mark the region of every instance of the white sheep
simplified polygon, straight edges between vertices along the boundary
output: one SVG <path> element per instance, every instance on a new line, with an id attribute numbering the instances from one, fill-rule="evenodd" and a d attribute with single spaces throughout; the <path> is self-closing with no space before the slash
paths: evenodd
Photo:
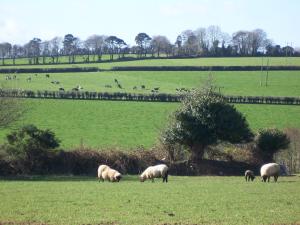
<path id="1" fill-rule="evenodd" d="M 147 179 L 151 179 L 153 183 L 154 182 L 154 178 L 163 178 L 163 182 L 168 182 L 168 167 L 164 164 L 159 164 L 161 165 L 152 166 L 148 167 L 140 176 L 140 181 L 143 182 Z"/>
<path id="2" fill-rule="evenodd" d="M 246 181 L 250 181 L 250 178 L 252 182 L 255 178 L 254 173 L 252 170 L 246 170 L 245 173 L 245 177 Z"/>
<path id="3" fill-rule="evenodd" d="M 98 169 L 98 175 L 99 181 L 102 180 L 102 181 L 107 180 L 113 182 L 119 182 L 122 177 L 122 176 L 119 172 L 115 170 L 110 168 L 109 166 L 105 165 L 100 165 Z"/>
<path id="4" fill-rule="evenodd" d="M 280 168 L 279 164 L 275 163 L 267 163 L 269 164 L 265 164 L 261 167 L 260 172 L 262 180 L 262 181 L 266 182 L 267 178 L 269 183 L 270 180 L 270 177 L 273 176 L 274 176 L 274 181 L 277 182 L 278 177 L 280 173 Z"/>

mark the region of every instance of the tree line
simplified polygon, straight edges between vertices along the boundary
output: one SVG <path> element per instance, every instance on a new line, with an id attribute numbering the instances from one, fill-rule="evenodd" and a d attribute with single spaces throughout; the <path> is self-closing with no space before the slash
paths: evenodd
<path id="1" fill-rule="evenodd" d="M 216 57 L 253 56 L 259 56 L 263 55 L 272 56 L 299 56 L 300 53 L 296 51 L 290 46 L 281 46 L 274 43 L 267 37 L 267 33 L 261 29 L 257 29 L 250 31 L 244 30 L 240 30 L 230 35 L 217 26 L 210 26 L 206 28 L 199 28 L 195 30 L 185 30 L 178 35 L 174 44 L 165 36 L 161 35 L 151 36 L 146 33 L 138 33 L 135 37 L 135 45 L 131 46 L 126 43 L 122 38 L 116 36 L 98 35 L 91 35 L 86 40 L 82 40 L 78 37 L 72 34 L 67 34 L 63 37 L 55 37 L 50 40 L 45 40 L 35 37 L 27 43 L 23 45 L 14 44 L 7 42 L 0 43 L 0 56 L 2 60 L 2 65 L 5 65 L 5 59 L 12 59 L 15 65 L 15 59 L 24 57 L 28 58 L 28 64 L 46 64 L 46 58 L 51 58 L 50 64 L 59 63 L 59 56 L 68 56 L 68 63 L 75 63 L 77 55 L 84 55 L 84 62 L 101 62 L 103 54 L 110 55 L 109 59 L 113 61 L 116 56 L 119 59 L 124 58 L 126 54 L 135 54 L 139 59 L 149 55 L 153 57 Z"/>

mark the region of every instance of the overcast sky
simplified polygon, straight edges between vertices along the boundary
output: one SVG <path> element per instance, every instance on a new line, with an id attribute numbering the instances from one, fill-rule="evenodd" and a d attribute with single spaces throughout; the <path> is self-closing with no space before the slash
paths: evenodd
<path id="1" fill-rule="evenodd" d="M 207 27 L 211 25 L 219 25 L 224 32 L 231 34 L 239 30 L 252 30 L 258 28 L 262 28 L 274 42 L 282 45 L 291 44 L 295 47 L 300 47 L 300 31 L 299 27 L 300 15 L 300 0 L 112 0 L 8 0 L 0 0 L 0 42 L 7 41 L 14 44 L 24 44 L 34 37 L 38 37 L 45 41 L 57 36 L 63 36 L 70 33 L 84 40 L 90 35 L 97 34 L 116 35 L 132 45 L 136 34 L 140 32 L 145 32 L 151 36 L 160 34 L 168 37 L 173 43 L 179 33 L 187 29 L 195 30 L 200 27 Z"/>

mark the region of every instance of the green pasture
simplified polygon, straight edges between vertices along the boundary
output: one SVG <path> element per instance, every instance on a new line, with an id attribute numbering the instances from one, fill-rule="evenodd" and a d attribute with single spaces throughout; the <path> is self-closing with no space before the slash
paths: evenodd
<path id="1" fill-rule="evenodd" d="M 189 71 L 139 72 L 103 72 L 81 73 L 56 73 L 50 74 L 50 78 L 46 78 L 45 74 L 17 74 L 17 80 L 5 80 L 6 74 L 0 74 L 0 81 L 4 87 L 11 88 L 17 88 L 31 90 L 50 90 L 57 91 L 61 86 L 67 91 L 79 85 L 83 87 L 83 91 L 113 92 L 148 93 L 155 87 L 159 87 L 161 93 L 177 93 L 176 88 L 188 88 L 188 89 L 200 87 L 211 74 L 216 85 L 220 88 L 221 92 L 227 95 L 272 96 L 300 96 L 300 71 L 270 71 L 267 78 L 266 72 L 254 71 L 238 71 L 234 72 L 228 71 L 217 71 L 213 72 L 203 71 Z M 117 79 L 122 86 L 122 90 L 118 87 L 114 80 Z M 53 84 L 52 81 L 59 81 L 59 84 Z M 146 89 L 142 89 L 141 85 L 145 85 Z M 109 84 L 111 88 L 104 87 Z M 30 77 L 32 81 L 26 81 Z"/>
<path id="2" fill-rule="evenodd" d="M 86 146 L 97 148 L 117 147 L 127 151 L 142 145 L 146 148 L 150 148 L 156 143 L 162 128 L 166 125 L 169 115 L 178 107 L 179 103 L 160 103 L 138 102 L 107 101 L 65 100 L 42 100 L 35 99 L 31 100 L 24 100 L 24 104 L 27 108 L 26 112 L 23 117 L 9 128 L 0 130 L 0 143 L 4 141 L 5 134 L 23 125 L 31 123 L 34 124 L 40 128 L 53 130 L 61 141 L 61 147 L 68 149 L 78 146 L 82 143 Z M 288 127 L 295 127 L 300 128 L 300 106 L 258 105 L 236 105 L 237 109 L 241 111 L 246 117 L 252 129 L 256 131 L 261 128 L 272 127 L 276 127 L 282 129 Z"/>
<path id="3" fill-rule="evenodd" d="M 280 177 L 278 183 L 261 183 L 258 178 L 252 182 L 245 182 L 244 177 L 184 177 L 170 176 L 167 184 L 157 180 L 153 183 L 147 181 L 143 183 L 139 182 L 137 176 L 125 176 L 121 183 L 97 182 L 95 177 L 29 177 L 25 179 L 19 178 L 15 179 L 7 178 L 0 180 L 0 224 L 7 224 L 125 224 L 129 225 L 160 224 L 217 224 L 228 225 L 249 224 L 253 225 L 270 224 L 300 224 L 300 219 L 300 176 Z"/>
<path id="4" fill-rule="evenodd" d="M 117 61 L 98 63 L 66 64 L 50 65 L 52 64 L 38 65 L 22 65 L 10 66 L 8 67 L 0 65 L 0 68 L 11 68 L 15 67 L 20 68 L 54 68 L 61 67 L 59 68 L 72 67 L 98 67 L 101 69 L 109 69 L 116 66 L 261 66 L 262 64 L 267 67 L 267 61 L 269 58 L 269 66 L 300 66 L 300 57 L 232 57 L 220 58 L 222 57 L 214 58 L 206 58 L 202 57 L 200 58 L 176 59 L 148 59 L 129 61 Z M 20 59 L 22 62 L 15 64 L 28 63 L 28 59 Z M 67 62 L 68 58 L 63 56 L 60 62 Z M 80 62 L 83 57 L 81 56 L 77 56 L 77 62 Z M 106 59 L 109 57 L 107 55 L 102 59 Z M 7 60 L 7 64 L 13 63 Z M 117 59 L 117 56 L 114 58 Z"/>

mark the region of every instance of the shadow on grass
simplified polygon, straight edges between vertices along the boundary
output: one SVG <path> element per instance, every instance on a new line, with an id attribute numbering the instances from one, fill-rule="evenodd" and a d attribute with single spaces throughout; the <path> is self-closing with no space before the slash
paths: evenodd
<path id="1" fill-rule="evenodd" d="M 63 175 L 30 175 L 32 176 L 26 175 L 22 175 L 24 176 L 0 176 L 0 181 L 41 181 L 68 182 L 86 181 L 91 182 L 97 182 L 99 181 L 97 177 L 95 176 L 83 176 Z M 138 176 L 136 175 L 125 175 L 127 176 L 123 176 L 121 181 L 119 182 L 126 181 L 138 181 Z M 103 182 L 107 182 L 109 181 L 105 181 Z"/>

